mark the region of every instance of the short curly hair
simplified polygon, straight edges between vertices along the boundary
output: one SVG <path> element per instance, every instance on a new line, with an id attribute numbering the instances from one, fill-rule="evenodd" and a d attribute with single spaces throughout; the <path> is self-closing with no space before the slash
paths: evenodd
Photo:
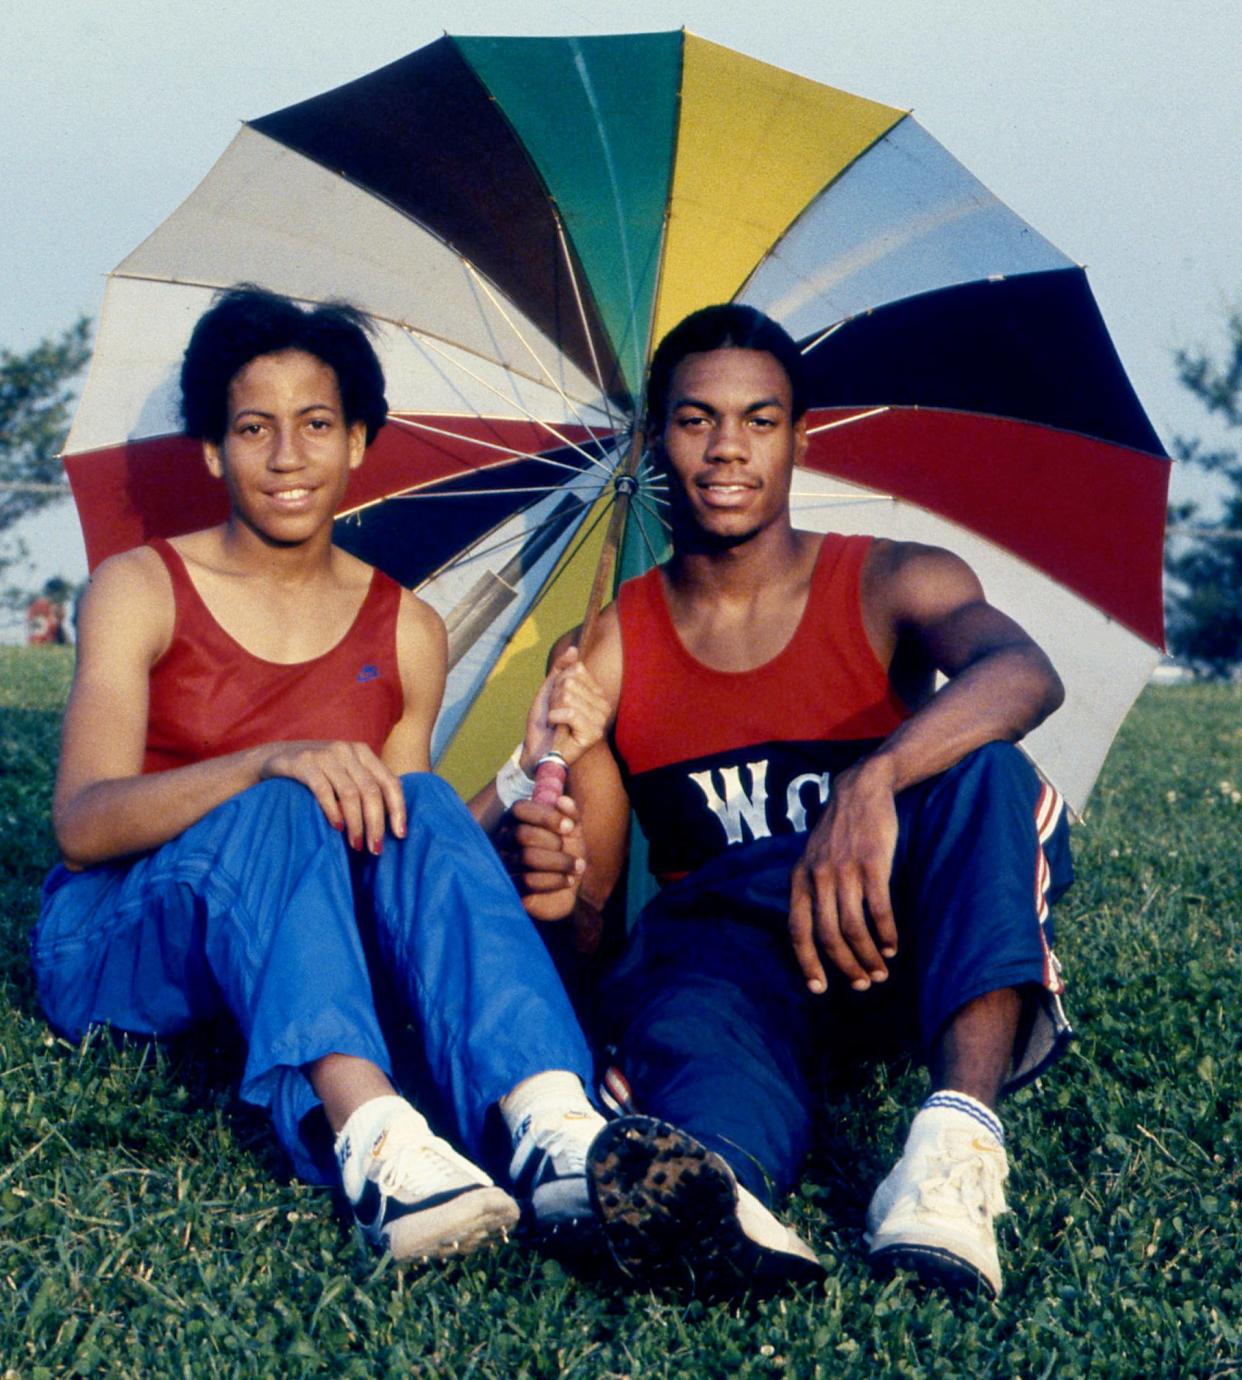
<path id="1" fill-rule="evenodd" d="M 287 297 L 251 284 L 240 284 L 221 293 L 196 324 L 184 355 L 180 376 L 182 416 L 186 435 L 220 445 L 228 429 L 228 387 L 239 372 L 255 357 L 296 349 L 316 357 L 335 372 L 346 423 L 364 422 L 368 446 L 388 418 L 383 371 L 369 336 L 370 323 L 360 310 L 341 301 L 306 308 Z"/>
<path id="2" fill-rule="evenodd" d="M 670 387 L 675 369 L 688 355 L 726 348 L 739 348 L 767 352 L 778 361 L 789 379 L 792 397 L 792 420 L 797 421 L 806 410 L 804 371 L 801 352 L 792 337 L 776 321 L 752 307 L 736 303 L 727 303 L 703 308 L 687 316 L 663 338 L 653 356 L 649 371 L 646 405 L 648 437 L 657 438 L 666 426 Z"/>

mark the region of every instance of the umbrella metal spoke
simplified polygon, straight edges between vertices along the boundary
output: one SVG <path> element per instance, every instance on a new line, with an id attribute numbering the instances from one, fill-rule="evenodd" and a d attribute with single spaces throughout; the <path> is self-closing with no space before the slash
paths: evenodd
<path id="1" fill-rule="evenodd" d="M 471 562 L 498 554 L 513 546 L 519 546 L 546 529 L 562 524 L 565 518 L 564 509 L 559 507 L 543 519 L 507 536 L 499 537 L 489 545 L 482 544 L 502 530 L 506 523 L 500 523 L 481 536 L 472 544 L 447 561 L 421 583 L 425 584 L 447 571 L 457 569 Z M 589 509 L 599 499 L 597 494 L 582 500 L 581 509 Z"/>
<path id="2" fill-rule="evenodd" d="M 530 356 L 553 390 L 573 413 L 579 424 L 586 429 L 594 442 L 598 440 L 593 428 L 586 421 L 579 410 L 576 400 L 572 399 L 552 374 L 531 343 L 519 329 L 497 296 L 477 269 L 468 261 L 463 260 L 467 270 L 481 288 L 498 313 Z M 611 412 L 608 419 L 611 425 Z M 606 397 L 602 388 L 600 393 Z"/>
<path id="3" fill-rule="evenodd" d="M 575 473 L 585 473 L 580 467 L 567 462 L 554 459 L 544 453 L 517 450 L 512 447 L 398 415 L 390 415 L 388 419 L 391 424 L 403 426 L 460 441 L 486 449 L 499 452 L 509 459 L 535 461 Z M 596 461 L 599 467 L 611 474 L 609 467 L 601 459 Z M 474 472 L 487 466 L 474 467 L 466 464 L 466 472 Z M 596 444 L 606 445 L 605 441 Z"/>
<path id="4" fill-rule="evenodd" d="M 440 490 L 412 489 L 387 495 L 350 512 L 346 517 L 378 504 L 398 500 L 445 500 L 460 499 L 467 500 L 482 496 L 504 496 L 512 494 L 550 494 L 560 491 L 571 493 L 577 491 L 571 486 L 554 484 L 550 485 L 499 487 L 483 489 Z M 600 489 L 589 491 L 597 496 Z"/>
<path id="5" fill-rule="evenodd" d="M 614 416 L 612 402 L 604 383 L 600 364 L 580 287 L 568 246 L 561 217 L 557 214 L 555 218 L 558 238 L 573 290 L 580 321 L 590 354 L 596 383 L 603 399 L 610 426 L 615 430 L 619 429 Z"/>
<path id="6" fill-rule="evenodd" d="M 621 192 L 616 159 L 608 122 L 603 116 L 594 86 L 578 40 L 570 39 L 569 44 L 577 77 L 594 119 L 594 134 L 598 140 L 603 167 L 606 173 L 618 235 L 621 265 L 625 284 L 624 300 L 629 304 L 629 325 L 633 340 L 639 339 L 635 309 L 637 296 L 628 238 L 622 231 L 627 219 L 627 212 Z M 642 376 L 643 358 L 636 357 L 636 376 Z"/>
<path id="7" fill-rule="evenodd" d="M 867 420 L 875 416 L 886 413 L 892 409 L 888 405 L 873 407 L 853 415 L 828 421 L 807 429 L 807 435 L 811 436 L 842 427 Z"/>
<path id="8" fill-rule="evenodd" d="M 545 527 L 556 525 L 563 520 L 563 513 L 554 511 L 548 518 L 511 535 L 499 538 L 491 546 L 483 546 L 486 536 L 443 565 L 426 580 L 431 580 L 448 570 L 458 568 L 469 562 L 499 553 L 509 547 L 524 542 Z M 549 488 L 477 490 L 460 491 L 460 493 L 426 494 L 411 493 L 390 496 L 396 498 L 474 497 L 479 494 L 498 495 L 520 492 L 530 492 L 552 494 L 564 486 L 554 486 Z M 667 531 L 671 525 L 655 505 L 669 507 L 669 501 L 650 494 L 645 484 L 630 497 Z M 604 490 L 591 491 L 583 489 L 582 507 L 587 508 L 598 502 Z M 653 564 L 659 561 L 645 530 L 639 523 L 639 529 Z M 601 510 L 601 514 L 608 512 L 615 500 L 614 495 Z M 576 493 L 573 488 L 564 488 L 567 494 Z M 583 538 L 595 527 L 594 521 Z M 500 531 L 501 524 L 491 532 Z"/>
<path id="9" fill-rule="evenodd" d="M 636 523 L 641 538 L 645 547 L 652 566 L 659 564 L 659 557 L 652 544 L 644 524 L 640 521 Z M 646 513 L 660 523 L 667 532 L 670 526 L 660 513 L 651 507 L 641 495 L 635 493 L 634 500 Z"/>
<path id="10" fill-rule="evenodd" d="M 589 463 L 607 471 L 607 466 L 575 442 L 564 436 L 550 423 L 529 410 L 515 397 L 508 396 L 501 390 L 433 343 L 430 338 L 417 333 L 406 326 L 407 332 L 425 346 L 459 369 L 507 405 L 517 410 L 528 420 L 542 426 L 566 447 L 583 456 Z M 559 387 L 553 385 L 563 400 L 577 411 L 572 401 Z M 592 439 L 598 441 L 592 429 L 583 421 L 579 422 L 591 435 Z"/>
<path id="11" fill-rule="evenodd" d="M 841 319 L 829 327 L 801 348 L 801 354 L 805 356 L 815 349 L 834 334 L 847 323 Z"/>
<path id="12" fill-rule="evenodd" d="M 530 618 L 559 579 L 567 573 L 574 559 L 600 523 L 611 515 L 611 510 L 616 502 L 615 494 L 601 506 L 600 510 L 587 526 L 585 531 L 579 534 L 572 547 L 563 557 L 554 573 L 541 587 L 527 610 L 525 617 Z"/>
<path id="13" fill-rule="evenodd" d="M 878 493 L 857 493 L 790 490 L 790 499 L 814 503 L 832 503 L 838 505 L 855 505 L 871 503 L 888 503 L 896 501 L 893 495 Z"/>

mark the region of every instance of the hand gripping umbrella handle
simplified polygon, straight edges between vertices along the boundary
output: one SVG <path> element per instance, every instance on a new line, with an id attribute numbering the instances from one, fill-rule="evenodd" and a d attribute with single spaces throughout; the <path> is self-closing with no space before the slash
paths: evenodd
<path id="1" fill-rule="evenodd" d="M 567 765 L 564 757 L 559 752 L 552 750 L 543 756 L 537 764 L 534 776 L 535 786 L 533 800 L 537 803 L 554 805 L 564 792 L 567 772 Z"/>
<path id="2" fill-rule="evenodd" d="M 617 482 L 617 497 L 605 536 L 604 547 L 594 577 L 583 622 L 574 639 L 575 645 L 584 650 L 589 645 L 604 598 L 605 590 L 610 587 L 624 522 L 628 509 L 630 496 L 638 486 L 635 477 L 644 449 L 644 429 L 636 426 L 631 438 L 630 446 L 622 473 Z M 533 800 L 539 803 L 554 804 L 564 792 L 567 773 L 567 762 L 558 748 L 569 741 L 569 730 L 562 724 L 556 730 L 553 749 L 541 758 L 536 767 Z"/>

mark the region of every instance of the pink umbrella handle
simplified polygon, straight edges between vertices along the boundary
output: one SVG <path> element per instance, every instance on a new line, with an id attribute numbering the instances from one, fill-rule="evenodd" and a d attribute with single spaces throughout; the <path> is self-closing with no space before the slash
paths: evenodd
<path id="1" fill-rule="evenodd" d="M 554 805 L 564 792 L 567 772 L 567 765 L 563 756 L 554 750 L 542 756 L 537 765 L 534 776 L 535 788 L 532 799 L 537 803 Z"/>

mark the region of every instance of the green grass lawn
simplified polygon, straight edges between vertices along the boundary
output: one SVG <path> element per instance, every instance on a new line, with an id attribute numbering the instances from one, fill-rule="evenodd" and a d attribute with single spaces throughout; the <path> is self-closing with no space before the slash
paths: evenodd
<path id="1" fill-rule="evenodd" d="M 1074 843 L 1080 879 L 1060 909 L 1058 950 L 1069 978 L 1068 1008 L 1081 1037 L 1041 1087 L 1020 1092 L 1004 1109 L 1014 1164 L 1001 1232 L 1007 1291 L 999 1303 L 958 1303 L 868 1274 L 860 1243 L 861 1213 L 924 1089 L 918 1069 L 879 1065 L 830 1098 L 824 1138 L 790 1214 L 830 1263 L 827 1282 L 780 1298 L 723 1307 L 623 1293 L 515 1244 L 446 1267 L 400 1268 L 366 1255 L 334 1216 L 328 1196 L 288 1181 L 263 1121 L 235 1103 L 232 1050 L 64 1042 L 52 1036 L 37 1008 L 25 951 L 42 877 L 56 858 L 47 815 L 70 653 L 0 648 L 0 1377 L 88 1375 L 812 1376 L 1242 1376 L 1242 1084 L 1239 1031 L 1242 1006 L 1242 691 L 1198 686 L 1148 690 L 1121 733 Z"/>

